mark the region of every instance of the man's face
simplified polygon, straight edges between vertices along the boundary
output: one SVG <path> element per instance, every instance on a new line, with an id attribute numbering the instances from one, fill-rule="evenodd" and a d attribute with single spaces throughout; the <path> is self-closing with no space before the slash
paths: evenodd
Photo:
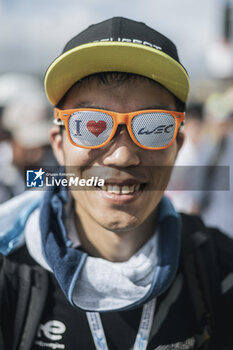
<path id="1" fill-rule="evenodd" d="M 97 188 L 93 191 L 70 190 L 75 202 L 76 212 L 81 221 L 85 219 L 112 231 L 123 232 L 137 228 L 146 223 L 156 208 L 162 196 L 170 177 L 170 168 L 165 166 L 172 166 L 182 143 L 182 134 L 169 148 L 162 150 L 146 150 L 139 147 L 132 141 L 125 126 L 120 126 L 119 131 L 113 139 L 104 147 L 97 149 L 85 149 L 74 146 L 69 141 L 65 131 L 61 140 L 58 133 L 52 139 L 53 146 L 58 159 L 62 165 L 73 167 L 80 178 L 89 178 L 100 169 L 99 178 L 105 178 L 105 188 Z M 124 113 L 148 109 L 161 109 L 176 110 L 175 101 L 173 95 L 160 85 L 148 80 L 139 78 L 120 83 L 105 84 L 95 79 L 74 86 L 68 94 L 61 109 L 84 108 L 95 108 Z M 155 192 L 155 188 L 160 189 Z"/>

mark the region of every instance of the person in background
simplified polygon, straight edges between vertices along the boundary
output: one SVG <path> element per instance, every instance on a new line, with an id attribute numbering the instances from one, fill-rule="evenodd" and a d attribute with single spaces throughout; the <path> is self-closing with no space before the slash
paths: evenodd
<path id="1" fill-rule="evenodd" d="M 204 189 L 195 193 L 195 202 L 192 212 L 196 214 L 200 214 L 206 223 L 210 226 L 217 226 L 230 237 L 233 238 L 232 228 L 233 226 L 233 218 L 232 214 L 233 200 L 232 178 L 233 156 L 233 116 L 232 87 L 224 93 L 214 93 L 209 96 L 204 107 L 205 129 L 205 142 L 203 145 L 203 151 L 199 153 L 199 163 L 203 169 L 200 179 L 200 189 Z"/>
<path id="2" fill-rule="evenodd" d="M 1 123 L 0 156 L 0 203 L 25 191 L 25 169 L 38 165 L 55 165 L 57 164 L 53 156 L 49 142 L 49 132 L 51 125 L 49 107 L 44 95 L 41 84 L 37 78 L 26 74 L 9 73 L 0 76 L 0 91 Z"/>
<path id="3" fill-rule="evenodd" d="M 200 153 L 203 152 L 204 134 L 205 127 L 203 111 L 203 104 L 199 102 L 193 102 L 187 106 L 185 123 L 183 127 L 183 131 L 185 136 L 185 141 L 177 157 L 170 183 L 166 192 L 167 195 L 171 200 L 177 210 L 186 213 L 192 213 L 196 205 L 196 192 L 201 185 L 195 177 L 195 167 L 199 166 L 200 157 Z M 192 190 L 193 187 L 195 181 L 196 190 Z"/>

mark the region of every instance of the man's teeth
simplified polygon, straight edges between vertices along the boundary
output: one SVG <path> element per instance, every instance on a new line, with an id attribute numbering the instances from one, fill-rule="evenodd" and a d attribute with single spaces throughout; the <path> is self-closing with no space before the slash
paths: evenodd
<path id="1" fill-rule="evenodd" d="M 140 187 L 140 184 L 135 184 L 130 186 L 124 185 L 125 186 L 113 185 L 105 185 L 101 187 L 101 190 L 111 193 L 116 194 L 129 194 L 134 192 L 139 191 Z"/>

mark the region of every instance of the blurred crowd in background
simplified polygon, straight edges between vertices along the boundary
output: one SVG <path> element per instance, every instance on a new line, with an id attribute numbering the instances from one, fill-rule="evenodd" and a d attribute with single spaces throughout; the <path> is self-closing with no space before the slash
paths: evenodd
<path id="1" fill-rule="evenodd" d="M 55 160 L 50 146 L 49 135 L 49 131 L 52 124 L 52 111 L 49 106 L 43 90 L 43 86 L 38 78 L 31 75 L 19 73 L 0 74 L 0 203 L 4 202 L 9 199 L 21 193 L 25 190 L 25 168 L 29 169 L 35 166 L 52 166 L 57 164 Z"/>
<path id="2" fill-rule="evenodd" d="M 178 155 L 176 162 L 176 166 L 173 172 L 177 177 L 170 187 L 172 191 L 167 191 L 167 194 L 173 202 L 178 211 L 195 214 L 200 214 L 207 225 L 221 228 L 222 231 L 233 237 L 233 218 L 232 214 L 233 202 L 232 176 L 233 158 L 233 86 L 221 91 L 211 92 L 203 102 L 201 95 L 199 101 L 190 101 L 187 107 L 186 115 L 186 119 L 183 129 L 185 136 L 184 144 Z"/>
<path id="3" fill-rule="evenodd" d="M 185 142 L 178 156 L 175 168 L 186 169 L 179 179 L 180 183 L 173 185 L 166 193 L 172 200 L 177 210 L 189 213 L 200 214 L 208 225 L 220 227 L 222 231 L 233 237 L 233 217 L 232 213 L 233 195 L 230 181 L 232 177 L 233 155 L 233 87 L 228 80 L 226 85 L 222 84 L 220 89 L 216 83 L 216 89 L 205 93 L 204 99 L 201 89 L 195 94 L 195 98 L 191 99 L 187 107 L 186 122 L 182 128 L 185 135 Z M 49 130 L 52 124 L 52 111 L 45 97 L 42 84 L 38 78 L 29 74 L 17 73 L 0 74 L 0 199 L 1 203 L 25 191 L 25 169 L 29 169 L 35 166 L 52 166 L 57 164 L 52 153 L 49 142 Z M 224 165 L 228 172 L 220 171 Z M 191 185 L 194 180 L 196 184 L 195 190 Z M 225 182 L 229 182 L 227 186 L 221 191 Z M 194 172 L 198 168 L 202 171 Z"/>
<path id="4" fill-rule="evenodd" d="M 149 13 L 144 5 L 143 11 L 139 11 L 139 1 L 132 14 L 132 6 L 124 6 L 124 16 L 142 16 L 142 20 L 151 19 L 151 25 L 155 22 L 163 28 L 165 16 L 155 17 L 156 13 L 166 12 L 166 18 L 169 13 L 176 22 L 165 26 L 168 29 L 173 27 L 178 39 L 178 46 L 186 56 L 188 72 L 191 70 L 191 92 L 186 114 L 186 120 L 183 129 L 186 137 L 183 147 L 179 153 L 168 191 L 166 193 L 179 211 L 201 215 L 208 226 L 217 226 L 233 238 L 233 192 L 232 188 L 233 144 L 233 0 L 218 0 L 206 2 L 204 6 L 202 1 L 184 2 L 175 3 L 176 17 L 171 9 L 167 14 L 167 6 L 164 1 L 152 2 L 147 0 Z M 19 7 L 17 1 L 0 1 L 0 15 L 10 23 L 7 33 L 0 38 L 2 50 L 0 56 L 1 61 L 0 72 L 11 70 L 12 65 L 26 72 L 35 71 L 37 75 L 26 73 L 0 73 L 0 204 L 25 191 L 25 169 L 57 165 L 50 146 L 49 137 L 49 130 L 52 124 L 52 110 L 45 97 L 41 76 L 43 71 L 36 71 L 32 63 L 40 65 L 44 58 L 47 65 L 52 56 L 52 49 L 63 39 L 63 35 L 69 35 L 86 21 L 90 20 L 91 16 L 97 21 L 111 16 L 116 13 L 116 8 L 100 7 L 98 17 L 91 1 L 90 7 L 72 2 L 72 10 L 67 17 L 63 15 L 64 8 L 68 11 L 67 3 L 56 7 L 58 17 L 63 19 L 59 26 L 54 25 L 52 18 L 58 19 L 54 15 L 54 6 L 45 8 L 49 19 L 47 23 L 42 12 L 34 10 L 34 5 L 30 6 L 26 0 Z M 38 23 L 44 19 L 43 26 L 35 25 L 26 21 L 37 14 Z M 76 15 L 75 6 L 79 7 L 79 21 L 70 21 L 70 15 Z M 17 40 L 15 34 L 18 29 L 25 40 L 9 41 L 11 39 Z M 199 16 L 190 16 L 190 3 L 194 12 L 199 10 Z M 188 68 L 195 68 L 196 80 L 192 80 L 192 69 Z M 18 13 L 21 8 L 28 11 L 30 16 L 23 15 L 25 11 Z M 195 21 L 196 27 L 192 26 L 191 20 Z M 29 24 L 34 32 L 28 31 Z M 188 32 L 183 36 L 184 27 Z M 151 6 L 159 10 L 151 11 Z M 46 49 L 47 38 L 49 43 Z M 202 58 L 203 64 L 199 64 Z M 182 22 L 181 26 L 176 23 Z"/>

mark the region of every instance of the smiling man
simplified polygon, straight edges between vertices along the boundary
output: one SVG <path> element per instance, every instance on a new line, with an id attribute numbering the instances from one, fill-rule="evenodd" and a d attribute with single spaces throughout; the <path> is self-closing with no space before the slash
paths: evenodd
<path id="1" fill-rule="evenodd" d="M 104 185 L 97 185 L 91 190 L 79 190 L 73 185 L 68 191 L 56 186 L 39 199 L 29 201 L 22 197 L 14 202 L 16 224 L 5 229 L 0 244 L 0 249 L 3 254 L 1 272 L 1 324 L 0 343 L 4 349 L 30 350 L 51 349 L 159 350 L 164 349 L 232 349 L 232 322 L 222 320 L 230 320 L 233 296 L 232 261 L 232 241 L 216 230 L 206 228 L 199 218 L 179 215 L 164 195 L 176 157 L 183 142 L 183 135 L 180 127 L 184 119 L 184 112 L 189 90 L 189 79 L 186 71 L 179 61 L 175 45 L 166 37 L 142 23 L 118 17 L 91 26 L 68 42 L 63 52 L 49 67 L 45 76 L 45 87 L 47 96 L 54 108 L 54 125 L 51 130 L 51 142 L 55 156 L 67 173 L 75 171 L 79 178 L 87 179 L 98 174 L 104 179 Z M 22 236 L 26 241 L 22 246 Z"/>
<path id="2" fill-rule="evenodd" d="M 94 75 L 85 79 L 71 88 L 60 105 L 61 110 L 56 109 L 56 114 L 58 118 L 66 114 L 70 118 L 79 118 L 79 124 L 88 124 L 92 119 L 99 118 L 105 119 L 109 125 L 113 118 L 108 112 L 113 111 L 119 124 L 116 129 L 117 135 L 112 134 L 112 139 L 104 146 L 96 148 L 81 148 L 75 140 L 79 141 L 82 136 L 76 136 L 76 130 L 68 126 L 68 130 L 61 135 L 57 127 L 53 128 L 51 132 L 53 149 L 60 163 L 65 166 L 71 166 L 79 168 L 79 176 L 85 178 L 90 174 L 100 173 L 105 181 L 105 185 L 95 191 L 78 191 L 74 188 L 71 192 L 75 202 L 76 222 L 82 246 L 91 254 L 102 257 L 112 261 L 126 261 L 154 234 L 156 216 L 154 211 L 160 201 L 169 179 L 171 167 L 174 163 L 178 150 L 181 146 L 183 139 L 181 132 L 170 147 L 158 150 L 146 149 L 146 142 L 160 142 L 156 138 L 161 138 L 161 133 L 157 136 L 154 132 L 145 138 L 145 144 L 138 145 L 132 139 L 126 126 L 121 124 L 122 115 L 129 119 L 131 115 L 136 115 L 132 120 L 130 126 L 137 123 L 141 126 L 145 125 L 153 129 L 158 122 L 163 123 L 162 117 L 169 118 L 168 123 L 175 123 L 175 119 L 168 111 L 176 111 L 176 102 L 174 96 L 162 86 L 148 78 L 120 73 L 106 73 L 101 75 L 106 81 L 101 80 L 99 75 Z M 85 133 L 85 126 L 81 126 L 79 135 Z M 95 136 L 92 142 L 98 142 L 98 137 Z M 72 145 L 69 139 L 69 134 L 73 141 Z M 86 131 L 87 137 L 92 132 Z M 178 113 L 181 118 L 182 113 Z M 70 124 L 75 122 L 70 120 Z"/>

